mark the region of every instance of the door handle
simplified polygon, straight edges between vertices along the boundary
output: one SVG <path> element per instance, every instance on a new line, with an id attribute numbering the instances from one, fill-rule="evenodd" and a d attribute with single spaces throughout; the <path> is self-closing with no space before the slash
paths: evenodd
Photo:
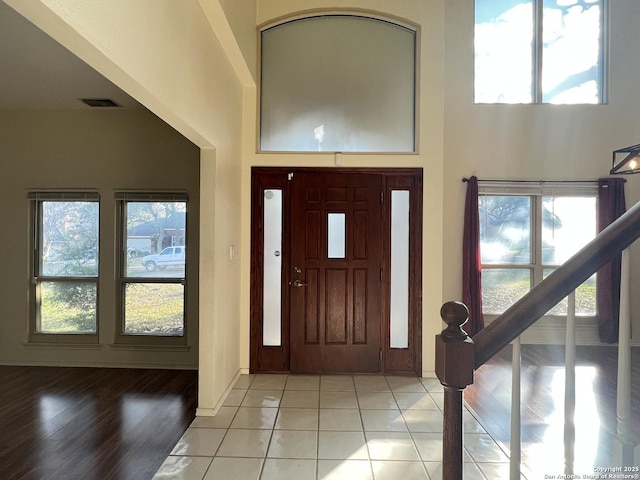
<path id="1" fill-rule="evenodd" d="M 307 283 L 305 283 L 299 280 L 295 280 L 293 283 L 293 286 L 299 288 L 307 285 Z"/>

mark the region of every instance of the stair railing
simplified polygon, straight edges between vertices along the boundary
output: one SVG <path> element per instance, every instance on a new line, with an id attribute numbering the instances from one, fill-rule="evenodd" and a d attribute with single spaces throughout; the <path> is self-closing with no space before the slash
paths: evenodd
<path id="1" fill-rule="evenodd" d="M 443 463 L 443 480 L 462 480 L 462 401 L 464 389 L 473 382 L 473 372 L 519 336 L 542 316 L 596 272 L 640 237 L 640 203 L 638 203 L 606 228 L 577 253 L 472 338 L 468 336 L 462 327 L 468 318 L 468 309 L 461 302 L 446 302 L 441 309 L 441 316 L 447 327 L 436 338 L 436 373 L 444 388 Z"/>

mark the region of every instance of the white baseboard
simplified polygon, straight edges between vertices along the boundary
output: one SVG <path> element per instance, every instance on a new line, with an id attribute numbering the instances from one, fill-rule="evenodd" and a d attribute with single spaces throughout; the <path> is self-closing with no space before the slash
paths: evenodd
<path id="1" fill-rule="evenodd" d="M 222 395 L 219 400 L 213 408 L 196 408 L 196 416 L 215 416 L 223 405 L 228 396 L 236 383 L 240 377 L 246 369 L 239 369 L 228 386 L 225 391 Z"/>
<path id="2" fill-rule="evenodd" d="M 197 408 L 196 411 L 196 417 L 211 417 L 216 415 L 218 411 L 214 408 Z"/>

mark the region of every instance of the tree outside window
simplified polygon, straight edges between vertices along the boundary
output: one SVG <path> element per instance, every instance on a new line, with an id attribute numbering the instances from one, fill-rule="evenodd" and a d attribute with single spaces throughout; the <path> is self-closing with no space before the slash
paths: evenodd
<path id="1" fill-rule="evenodd" d="M 535 285 L 589 242 L 596 235 L 596 196 L 492 195 L 480 195 L 479 201 L 482 271 L 483 309 L 485 313 L 499 315 L 528 292 Z M 596 310 L 595 275 L 576 290 L 576 315 L 593 316 Z M 548 315 L 567 315 L 567 304 L 565 299 L 550 311 Z"/>
<path id="2" fill-rule="evenodd" d="M 98 201 L 81 201 L 43 200 L 37 203 L 37 229 L 39 233 L 36 246 L 37 258 L 35 263 L 34 282 L 36 290 L 36 319 L 35 332 L 50 334 L 92 334 L 97 332 L 97 300 L 99 205 Z"/>

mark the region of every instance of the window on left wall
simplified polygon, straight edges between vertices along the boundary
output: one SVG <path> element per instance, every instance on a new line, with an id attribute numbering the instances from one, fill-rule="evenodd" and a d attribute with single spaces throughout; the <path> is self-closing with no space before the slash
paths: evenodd
<path id="1" fill-rule="evenodd" d="M 34 233 L 32 266 L 31 305 L 32 309 L 30 335 L 32 341 L 50 341 L 61 340 L 67 342 L 97 340 L 98 324 L 99 232 L 99 195 L 95 192 L 34 192 L 29 195 L 32 202 Z"/>

